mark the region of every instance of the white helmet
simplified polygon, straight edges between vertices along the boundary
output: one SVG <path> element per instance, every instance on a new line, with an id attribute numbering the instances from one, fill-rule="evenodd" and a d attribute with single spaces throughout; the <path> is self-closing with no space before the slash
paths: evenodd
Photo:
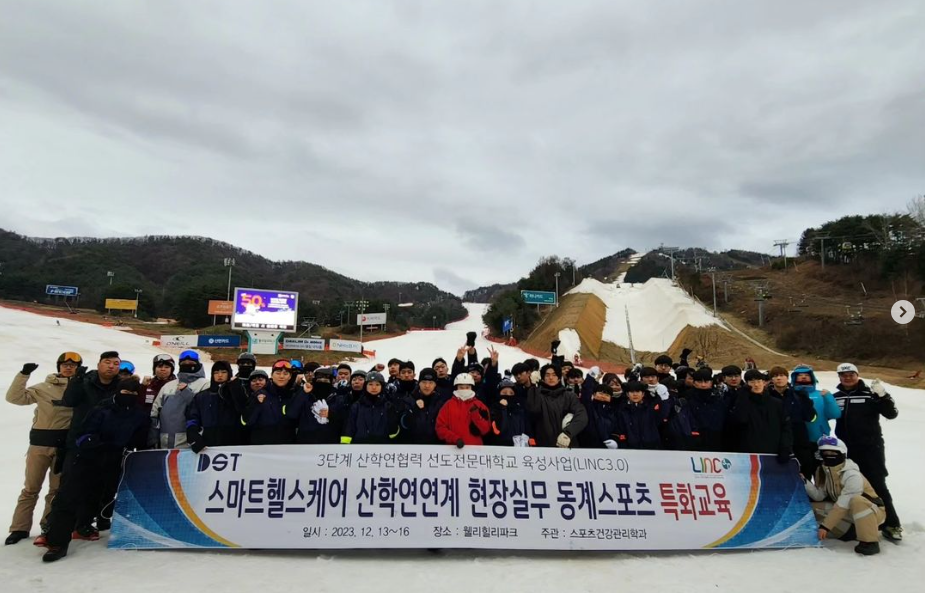
<path id="1" fill-rule="evenodd" d="M 454 380 L 454 386 L 457 386 L 463 384 L 469 385 L 474 387 L 475 382 L 471 375 L 468 372 L 457 374 Z"/>
<path id="2" fill-rule="evenodd" d="M 851 363 L 843 363 L 838 365 L 836 372 L 840 374 L 841 373 L 846 373 L 850 372 L 857 373 L 859 372 L 857 367 Z"/>

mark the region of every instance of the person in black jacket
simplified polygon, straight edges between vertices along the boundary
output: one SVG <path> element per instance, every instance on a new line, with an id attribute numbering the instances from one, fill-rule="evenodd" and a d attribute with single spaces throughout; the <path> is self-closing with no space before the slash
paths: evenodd
<path id="1" fill-rule="evenodd" d="M 816 413 L 813 403 L 806 391 L 793 389 L 789 383 L 789 373 L 784 367 L 776 366 L 769 370 L 771 382 L 770 395 L 779 399 L 783 402 L 785 410 L 791 421 L 791 430 L 793 437 L 793 452 L 800 464 L 802 476 L 813 476 L 820 463 L 816 458 L 817 445 L 809 439 L 806 423 L 814 420 Z"/>
<path id="2" fill-rule="evenodd" d="M 277 393 L 270 394 L 268 377 L 263 370 L 254 370 L 250 376 L 250 393 L 242 419 L 249 431 L 249 441 L 251 445 L 286 444 L 286 431 L 284 425 L 285 418 L 283 408 L 284 404 L 280 397 Z"/>
<path id="3" fill-rule="evenodd" d="M 437 414 L 449 398 L 437 390 L 438 378 L 435 369 L 425 368 L 420 372 L 418 381 L 415 390 L 405 398 L 401 405 L 401 426 L 402 432 L 408 434 L 406 442 L 417 444 L 438 444 L 442 442 L 437 438 L 435 429 Z"/>
<path id="4" fill-rule="evenodd" d="M 303 383 L 301 389 L 296 390 L 289 404 L 285 408 L 285 416 L 296 428 L 296 444 L 338 444 L 345 415 L 352 401 L 350 392 L 342 393 L 333 393 L 331 380 L 333 375 L 330 369 L 319 369 L 314 375 L 313 381 Z"/>
<path id="5" fill-rule="evenodd" d="M 400 435 L 400 408 L 388 397 L 383 393 L 385 380 L 381 374 L 375 371 L 367 374 L 366 387 L 366 394 L 351 407 L 340 443 L 345 444 L 381 444 L 392 443 Z"/>
<path id="6" fill-rule="evenodd" d="M 693 443 L 694 450 L 702 451 L 717 452 L 727 451 L 724 436 L 728 421 L 729 413 L 735 401 L 732 394 L 713 384 L 712 372 L 708 369 L 699 369 L 692 374 L 693 388 L 686 391 L 684 395 L 694 420 L 698 434 Z"/>
<path id="7" fill-rule="evenodd" d="M 499 384 L 497 397 L 493 398 L 494 404 L 490 409 L 491 429 L 486 438 L 486 445 L 528 447 L 536 444 L 530 416 L 526 409 L 526 392 L 517 389 L 521 387 L 510 380 L 506 379 Z"/>
<path id="8" fill-rule="evenodd" d="M 667 401 L 649 393 L 648 386 L 641 382 L 631 381 L 625 385 L 626 398 L 620 400 L 616 412 L 616 428 L 615 432 L 618 436 L 617 441 L 620 448 L 656 450 L 662 448 L 661 427 L 668 418 L 669 407 Z"/>
<path id="9" fill-rule="evenodd" d="M 539 447 L 552 447 L 569 448 L 578 446 L 578 436 L 588 424 L 587 412 L 577 396 L 562 384 L 561 370 L 553 365 L 547 364 L 540 369 L 541 383 L 530 388 L 527 392 L 526 408 L 531 415 L 531 419 L 535 432 L 535 440 Z"/>
<path id="10" fill-rule="evenodd" d="M 732 413 L 733 422 L 740 428 L 738 433 L 739 441 L 738 451 L 744 453 L 775 454 L 780 463 L 788 463 L 792 452 L 792 442 L 791 421 L 785 410 L 783 402 L 767 393 L 768 378 L 759 370 L 748 370 L 745 377 L 749 390 L 739 390 Z"/>
<path id="11" fill-rule="evenodd" d="M 896 404 L 879 379 L 874 379 L 869 386 L 859 378 L 858 368 L 853 363 L 843 363 L 836 368 L 840 382 L 834 397 L 843 414 L 836 422 L 835 434 L 848 446 L 848 457 L 857 463 L 861 471 L 884 502 L 886 509 L 886 518 L 882 530 L 884 536 L 894 542 L 901 541 L 903 531 L 886 480 L 888 473 L 885 461 L 885 447 L 880 422 L 881 416 L 889 420 L 895 419 L 898 415 Z"/>
<path id="12" fill-rule="evenodd" d="M 75 379 L 70 382 L 59 404 L 73 408 L 73 416 L 66 443 L 66 453 L 59 456 L 61 465 L 55 469 L 62 472 L 62 484 L 69 479 L 68 471 L 77 455 L 76 439 L 81 435 L 80 431 L 86 417 L 98 404 L 111 400 L 118 387 L 117 377 L 121 361 L 118 353 L 114 351 L 106 351 L 101 354 L 96 371 L 87 372 L 86 367 L 79 367 Z M 104 495 L 103 484 L 97 482 L 91 486 L 93 492 L 86 499 L 88 504 L 78 512 L 76 533 L 80 539 L 99 540 L 99 528 L 108 528 L 108 521 L 99 516 L 99 502 Z M 98 527 L 92 526 L 95 518 Z"/>
<path id="13" fill-rule="evenodd" d="M 213 364 L 211 371 L 211 381 L 209 386 L 195 395 L 186 411 L 187 423 L 187 439 L 192 450 L 198 453 L 207 447 L 220 446 L 232 446 L 246 444 L 241 418 L 246 405 L 246 400 L 235 401 L 230 386 L 233 380 L 231 376 L 232 371 L 230 363 L 219 361 Z"/>
<path id="14" fill-rule="evenodd" d="M 143 449 L 151 418 L 139 404 L 138 395 L 140 384 L 136 377 L 119 381 L 112 398 L 100 403 L 88 413 L 78 429 L 75 444 L 77 454 L 71 457 L 67 471 L 68 479 L 64 481 L 53 503 L 52 511 L 49 517 L 49 530 L 47 536 L 47 551 L 43 557 L 44 562 L 53 562 L 66 556 L 71 539 L 84 539 L 71 534 L 80 517 L 81 510 L 89 505 L 96 506 L 99 501 L 95 499 L 99 484 L 104 491 L 115 492 L 121 470 L 125 449 Z"/>
<path id="15" fill-rule="evenodd" d="M 599 448 L 618 449 L 618 443 L 616 407 L 613 388 L 608 385 L 598 384 L 596 380 L 589 374 L 581 386 L 581 401 L 587 411 L 589 420 L 588 425 L 578 437 L 582 448 Z"/>

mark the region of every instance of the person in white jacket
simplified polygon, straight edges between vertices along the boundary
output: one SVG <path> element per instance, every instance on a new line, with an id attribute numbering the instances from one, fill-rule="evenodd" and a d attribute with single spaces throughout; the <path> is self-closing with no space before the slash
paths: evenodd
<path id="1" fill-rule="evenodd" d="M 206 377 L 198 355 L 195 351 L 188 350 L 181 353 L 178 367 L 177 378 L 164 385 L 153 402 L 151 410 L 151 432 L 148 445 L 161 449 L 188 448 L 186 411 L 196 394 L 209 387 L 210 382 Z"/>
<path id="2" fill-rule="evenodd" d="M 819 438 L 818 445 L 823 464 L 816 472 L 813 481 L 805 481 L 805 489 L 812 501 L 811 505 L 819 523 L 818 538 L 825 541 L 830 536 L 843 539 L 854 539 L 851 535 L 852 527 L 859 542 L 854 551 L 863 555 L 873 555 L 879 553 L 879 529 L 886 519 L 884 504 L 854 462 L 847 458 L 847 445 L 835 437 L 826 435 Z"/>

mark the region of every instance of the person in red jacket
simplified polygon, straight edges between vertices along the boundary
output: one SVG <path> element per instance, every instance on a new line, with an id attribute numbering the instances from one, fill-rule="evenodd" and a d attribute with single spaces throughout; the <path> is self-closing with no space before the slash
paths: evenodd
<path id="1" fill-rule="evenodd" d="M 475 381 L 469 373 L 460 373 L 454 380 L 454 397 L 448 400 L 441 409 L 436 420 L 436 435 L 442 441 L 448 444 L 455 444 L 459 449 L 467 445 L 483 445 L 482 436 L 488 433 L 490 426 L 489 412 L 485 404 L 475 398 L 475 393 L 474 389 Z"/>

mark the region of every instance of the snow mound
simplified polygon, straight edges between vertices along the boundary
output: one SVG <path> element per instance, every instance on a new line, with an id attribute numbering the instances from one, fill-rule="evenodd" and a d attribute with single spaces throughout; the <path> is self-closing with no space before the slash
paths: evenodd
<path id="1" fill-rule="evenodd" d="M 603 331 L 603 340 L 628 349 L 630 344 L 625 314 L 628 309 L 634 349 L 651 352 L 663 352 L 667 350 L 686 326 L 703 327 L 714 325 L 727 329 L 710 312 L 667 279 L 651 279 L 642 284 L 605 284 L 588 277 L 566 294 L 587 293 L 593 294 L 602 300 L 607 308 L 606 322 Z"/>
<path id="2" fill-rule="evenodd" d="M 558 338 L 561 343 L 558 349 L 558 354 L 565 356 L 566 360 L 573 361 L 576 354 L 580 357 L 581 345 L 581 340 L 578 332 L 574 329 L 561 329 L 558 334 Z"/>

